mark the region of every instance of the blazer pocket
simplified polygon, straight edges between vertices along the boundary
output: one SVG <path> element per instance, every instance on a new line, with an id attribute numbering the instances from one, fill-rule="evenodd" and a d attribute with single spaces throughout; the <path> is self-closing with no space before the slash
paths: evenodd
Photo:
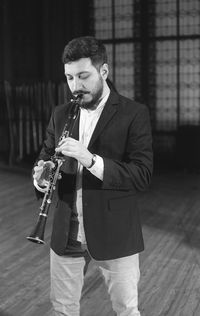
<path id="1" fill-rule="evenodd" d="M 131 195 L 129 195 L 117 198 L 110 199 L 108 203 L 108 210 L 113 212 L 114 211 L 127 211 L 132 210 L 135 204 L 135 199 L 133 194 Z"/>

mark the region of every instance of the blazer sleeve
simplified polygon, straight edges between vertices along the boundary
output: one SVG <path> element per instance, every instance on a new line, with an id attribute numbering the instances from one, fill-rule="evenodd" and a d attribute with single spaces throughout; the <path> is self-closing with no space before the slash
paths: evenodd
<path id="1" fill-rule="evenodd" d="M 129 127 L 128 136 L 126 144 L 126 150 L 123 161 L 113 160 L 112 159 L 104 158 L 104 168 L 103 185 L 103 189 L 128 190 L 138 191 L 142 191 L 146 189 L 150 183 L 153 169 L 153 161 L 152 140 L 152 136 L 150 123 L 149 112 L 147 106 L 141 105 L 138 109 L 136 114 Z"/>
<path id="2" fill-rule="evenodd" d="M 42 149 L 41 150 L 37 161 L 41 159 L 45 161 L 49 160 L 54 153 L 55 151 L 55 132 L 54 117 L 54 113 L 52 113 L 48 126 L 46 130 L 46 137 L 43 143 Z"/>
<path id="3" fill-rule="evenodd" d="M 43 145 L 38 157 L 34 165 L 35 166 L 39 160 L 43 160 L 46 161 L 50 160 L 55 151 L 55 141 L 54 122 L 54 113 L 52 113 L 48 126 L 46 130 L 46 137 L 43 143 Z M 44 195 L 45 194 L 39 191 L 38 191 L 36 187 L 34 187 L 36 196 L 39 200 L 39 198 L 43 198 Z M 33 174 L 33 169 L 32 171 L 32 176 Z"/>

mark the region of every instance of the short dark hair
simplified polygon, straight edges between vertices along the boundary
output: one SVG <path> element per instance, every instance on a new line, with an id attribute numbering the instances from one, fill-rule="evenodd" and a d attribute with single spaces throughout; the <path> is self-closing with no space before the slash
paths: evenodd
<path id="1" fill-rule="evenodd" d="M 64 64 L 74 61 L 76 61 L 82 58 L 90 58 L 93 65 L 96 67 L 105 63 L 107 63 L 107 56 L 106 49 L 102 42 L 91 36 L 85 36 L 83 37 L 79 37 L 72 40 L 65 46 L 62 57 L 62 60 Z"/>

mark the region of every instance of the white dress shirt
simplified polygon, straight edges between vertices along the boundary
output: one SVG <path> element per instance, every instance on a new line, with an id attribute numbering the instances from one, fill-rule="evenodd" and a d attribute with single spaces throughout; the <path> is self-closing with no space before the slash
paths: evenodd
<path id="1" fill-rule="evenodd" d="M 79 139 L 87 148 L 94 130 L 102 112 L 106 102 L 109 96 L 109 92 L 101 101 L 95 110 L 92 110 L 81 108 L 80 114 L 79 133 Z M 77 240 L 84 244 L 86 244 L 85 234 L 84 229 L 83 222 L 83 218 L 82 195 L 82 175 L 83 167 L 79 162 L 78 164 L 76 184 L 76 210 L 78 214 L 79 227 L 78 236 Z M 103 180 L 104 164 L 103 160 L 100 156 L 96 155 L 97 158 L 95 163 L 92 167 L 88 169 L 91 173 L 101 180 Z"/>

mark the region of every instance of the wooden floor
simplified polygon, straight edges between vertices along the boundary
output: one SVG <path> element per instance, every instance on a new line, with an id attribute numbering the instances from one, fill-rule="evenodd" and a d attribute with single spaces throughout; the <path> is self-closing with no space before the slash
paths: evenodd
<path id="1" fill-rule="evenodd" d="M 141 278 L 139 289 L 139 305 L 142 316 L 200 316 L 200 310 L 200 182 L 200 174 L 186 174 L 172 173 L 155 175 L 149 191 L 141 195 L 140 204 L 146 250 L 140 255 Z M 26 240 L 26 236 L 30 234 L 36 220 L 39 204 L 35 198 L 30 175 L 17 173 L 6 170 L 0 170 L 0 310 L 0 316 L 51 316 L 52 314 L 49 298 L 49 240 L 52 218 L 52 212 L 50 212 L 46 229 L 45 239 L 47 242 L 45 246 L 34 244 Z M 81 303 L 81 316 L 114 316 L 108 296 L 102 279 L 95 267 L 91 265 L 86 276 Z"/>

